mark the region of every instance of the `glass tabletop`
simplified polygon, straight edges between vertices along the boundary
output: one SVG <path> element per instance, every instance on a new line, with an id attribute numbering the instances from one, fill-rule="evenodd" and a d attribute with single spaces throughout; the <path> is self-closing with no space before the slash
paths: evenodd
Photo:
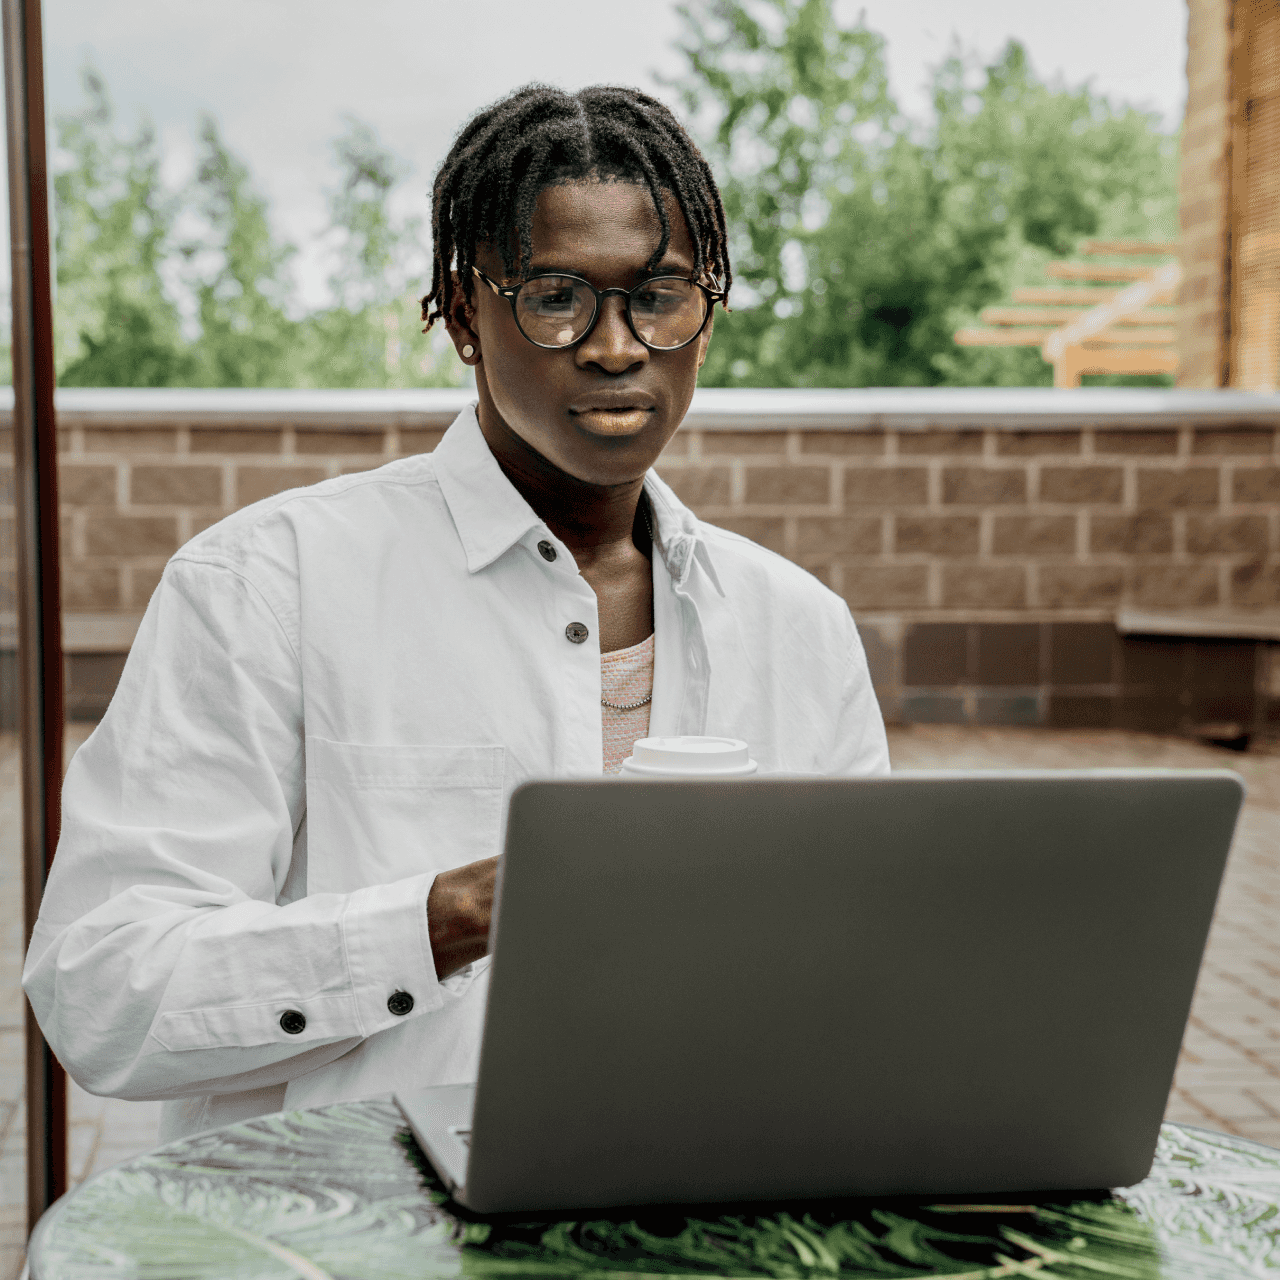
<path id="1" fill-rule="evenodd" d="M 174 1143 L 104 1172 L 54 1206 L 37 1227 L 29 1251 L 32 1280 L 228 1280 L 418 1280 L 429 1277 L 669 1276 L 868 1277 L 1080 1277 L 1095 1280 L 1280 1274 L 1280 1150 L 1185 1125 L 1164 1125 L 1152 1174 L 1142 1183 L 1104 1198 L 1033 1204 L 929 1204 L 893 1201 L 746 1208 L 694 1217 L 676 1209 L 596 1216 L 589 1220 L 479 1221 L 446 1200 L 392 1102 L 370 1101 L 262 1117 Z"/>

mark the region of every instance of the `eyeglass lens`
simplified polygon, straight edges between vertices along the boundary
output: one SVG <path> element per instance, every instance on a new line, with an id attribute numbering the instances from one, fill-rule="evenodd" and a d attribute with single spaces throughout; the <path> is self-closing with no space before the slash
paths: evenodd
<path id="1" fill-rule="evenodd" d="M 592 323 L 597 300 L 588 284 L 572 277 L 544 276 L 527 281 L 520 289 L 516 299 L 516 320 L 526 338 L 543 347 L 568 347 L 582 338 Z M 656 349 L 671 349 L 685 345 L 697 334 L 706 316 L 707 297 L 697 285 L 681 277 L 660 277 L 646 281 L 628 295 L 631 323 L 643 343 Z"/>

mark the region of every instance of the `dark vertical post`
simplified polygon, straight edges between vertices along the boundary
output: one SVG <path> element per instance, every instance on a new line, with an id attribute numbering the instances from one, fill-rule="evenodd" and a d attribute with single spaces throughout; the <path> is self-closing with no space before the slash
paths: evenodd
<path id="1" fill-rule="evenodd" d="M 29 943 L 59 831 L 63 732 L 63 686 L 59 577 L 54 368 L 42 40 L 40 0 L 2 0 L 12 266 L 12 334 L 19 694 L 26 939 Z M 30 1225 L 67 1187 L 66 1078 L 27 1008 L 26 1024 L 27 1195 Z"/>

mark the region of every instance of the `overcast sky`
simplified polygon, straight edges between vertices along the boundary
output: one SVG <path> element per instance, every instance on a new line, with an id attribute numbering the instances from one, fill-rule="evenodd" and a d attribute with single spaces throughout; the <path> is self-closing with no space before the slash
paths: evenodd
<path id="1" fill-rule="evenodd" d="M 260 187 L 269 195 L 278 230 L 304 248 L 299 274 L 307 293 L 317 301 L 324 270 L 309 246 L 325 223 L 324 194 L 335 178 L 328 147 L 348 111 L 366 121 L 413 169 L 398 199 L 425 214 L 429 180 L 459 126 L 479 107 L 526 81 L 538 78 L 570 87 L 601 81 L 630 83 L 666 96 L 656 77 L 681 70 L 672 44 L 681 27 L 671 0 L 235 0 L 44 0 L 47 95 L 52 112 L 79 102 L 78 70 L 90 57 L 105 75 L 123 120 L 132 125 L 145 110 L 160 131 L 172 180 L 189 171 L 194 120 L 205 110 L 217 115 L 229 145 L 248 162 Z M 1026 44 L 1037 72 L 1160 111 L 1170 127 L 1180 118 L 1185 91 L 1184 0 L 1078 0 L 1059 6 L 1026 0 L 867 0 L 849 5 L 849 17 L 864 10 L 868 26 L 886 36 L 893 88 L 907 114 L 924 114 L 927 71 L 945 56 L 953 40 L 989 56 L 1013 36 Z"/>

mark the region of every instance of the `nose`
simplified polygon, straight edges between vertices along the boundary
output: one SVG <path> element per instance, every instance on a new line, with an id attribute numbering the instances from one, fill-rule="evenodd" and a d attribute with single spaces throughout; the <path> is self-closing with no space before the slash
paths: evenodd
<path id="1" fill-rule="evenodd" d="M 592 330 L 576 349 L 577 363 L 582 367 L 594 365 L 610 375 L 620 375 L 647 363 L 650 353 L 632 332 L 626 317 L 626 297 L 614 295 L 602 298 L 599 312 Z"/>

